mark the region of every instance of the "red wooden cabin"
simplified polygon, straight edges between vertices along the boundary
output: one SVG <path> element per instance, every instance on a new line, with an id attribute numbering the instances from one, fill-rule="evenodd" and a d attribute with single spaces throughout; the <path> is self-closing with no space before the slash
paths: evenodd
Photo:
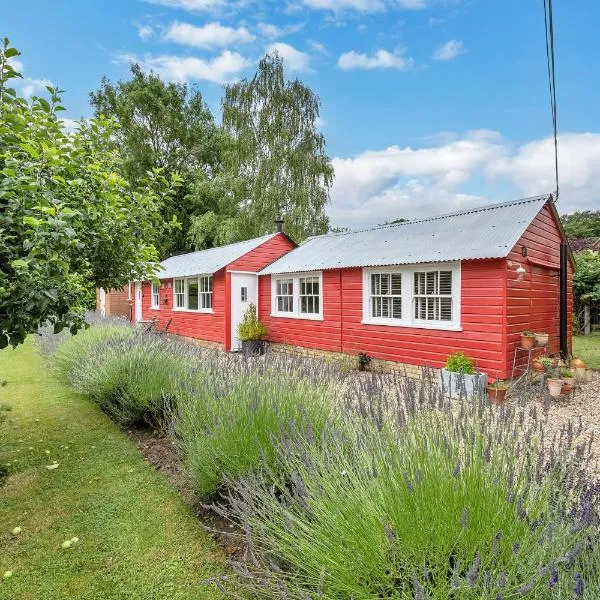
<path id="1" fill-rule="evenodd" d="M 447 355 L 459 349 L 476 359 L 478 368 L 494 378 L 509 378 L 521 330 L 545 331 L 550 334 L 548 353 L 558 354 L 560 339 L 560 255 L 567 242 L 551 197 L 543 196 L 361 231 L 315 236 L 297 247 L 282 232 L 241 243 L 167 259 L 158 284 L 140 283 L 139 318 L 159 317 L 161 323 L 172 320 L 170 332 L 219 343 L 227 350 L 240 347 L 234 333 L 248 303 L 255 302 L 268 331 L 267 338 L 271 343 L 353 355 L 363 351 L 372 358 L 412 366 L 443 367 Z M 572 312 L 572 256 L 567 253 L 565 319 L 569 320 Z M 570 325 L 562 345 L 570 347 Z"/>

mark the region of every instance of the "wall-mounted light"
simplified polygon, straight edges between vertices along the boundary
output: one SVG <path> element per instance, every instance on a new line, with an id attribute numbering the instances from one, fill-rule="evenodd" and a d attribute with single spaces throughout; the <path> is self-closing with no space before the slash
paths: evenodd
<path id="1" fill-rule="evenodd" d="M 527 257 L 528 255 L 528 248 L 526 246 L 522 246 L 521 251 L 521 253 L 523 257 Z"/>
<path id="2" fill-rule="evenodd" d="M 518 281 L 522 281 L 523 280 L 526 273 L 527 272 L 525 268 L 522 264 L 511 262 L 513 261 L 508 261 L 508 267 L 511 269 L 515 268 L 514 269 L 517 275 L 517 279 Z"/>

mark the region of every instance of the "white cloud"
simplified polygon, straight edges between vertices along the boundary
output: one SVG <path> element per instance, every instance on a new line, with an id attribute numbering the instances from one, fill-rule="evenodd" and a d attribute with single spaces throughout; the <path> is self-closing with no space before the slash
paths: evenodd
<path id="1" fill-rule="evenodd" d="M 329 54 L 324 44 L 315 40 L 307 40 L 307 42 L 310 48 L 315 52 L 323 55 L 327 55 Z"/>
<path id="2" fill-rule="evenodd" d="M 7 60 L 7 62 L 12 66 L 14 70 L 21 74 L 23 73 L 24 69 L 24 65 L 21 61 L 14 57 L 13 57 Z"/>
<path id="3" fill-rule="evenodd" d="M 312 70 L 310 66 L 310 55 L 300 51 L 288 44 L 280 42 L 272 45 L 267 49 L 267 52 L 273 52 L 275 51 L 280 55 L 284 62 L 284 67 L 288 68 L 290 71 L 301 72 L 311 72 Z"/>
<path id="4" fill-rule="evenodd" d="M 600 181 L 597 175 L 600 170 L 600 133 L 565 133 L 560 135 L 558 140 L 559 182 L 560 190 L 559 205 L 561 213 L 579 209 L 597 209 L 600 204 Z M 554 143 L 553 138 L 532 141 L 521 146 L 515 154 L 489 164 L 488 174 L 497 177 L 508 177 L 526 195 L 555 190 Z"/>
<path id="5" fill-rule="evenodd" d="M 213 11 L 217 9 L 224 8 L 227 4 L 226 0 L 143 0 L 150 4 L 165 6 L 171 8 L 175 8 L 191 12 L 202 12 Z"/>
<path id="6" fill-rule="evenodd" d="M 287 25 L 282 27 L 272 24 L 264 22 L 260 22 L 257 26 L 259 33 L 265 38 L 273 40 L 278 39 L 299 31 L 304 27 L 304 23 L 299 23 Z"/>
<path id="7" fill-rule="evenodd" d="M 136 25 L 138 32 L 138 36 L 142 41 L 148 41 L 154 34 L 154 30 L 152 26 L 148 25 Z"/>
<path id="8" fill-rule="evenodd" d="M 425 0 L 303 0 L 303 4 L 309 8 L 323 10 L 329 10 L 334 12 L 353 11 L 364 13 L 382 12 L 386 10 L 403 9 L 420 9 L 425 8 L 426 4 Z"/>
<path id="9" fill-rule="evenodd" d="M 440 47 L 434 52 L 433 57 L 434 60 L 442 61 L 446 61 L 451 60 L 455 58 L 464 52 L 464 46 L 462 41 L 456 40 L 453 39 L 447 42 Z"/>
<path id="10" fill-rule="evenodd" d="M 19 86 L 23 95 L 26 99 L 30 99 L 32 96 L 37 95 L 42 92 L 47 93 L 46 86 L 55 87 L 52 81 L 45 79 L 37 79 L 26 77 L 20 81 Z"/>
<path id="11" fill-rule="evenodd" d="M 393 53 L 386 50 L 380 49 L 370 55 L 353 51 L 344 53 L 338 58 L 337 67 L 343 70 L 360 69 L 382 69 L 391 68 L 406 71 L 410 69 L 414 64 L 413 58 L 404 58 L 405 49 L 396 49 Z"/>
<path id="12" fill-rule="evenodd" d="M 329 214 L 333 224 L 354 227 L 377 224 L 400 217 L 411 218 L 440 214 L 487 203 L 552 192 L 555 186 L 554 177 L 553 140 L 549 138 L 528 142 L 516 148 L 496 131 L 476 130 L 453 139 L 446 132 L 435 146 L 416 148 L 393 146 L 383 150 L 368 151 L 349 158 L 334 158 L 335 180 Z M 565 133 L 559 137 L 559 173 L 561 190 L 558 207 L 561 213 L 582 209 L 597 208 L 600 204 L 600 181 L 596 175 L 600 170 L 600 133 Z"/>
<path id="13" fill-rule="evenodd" d="M 167 80 L 174 81 L 204 80 L 218 84 L 222 84 L 234 81 L 239 78 L 241 72 L 253 64 L 250 60 L 237 53 L 225 50 L 218 56 L 210 60 L 206 60 L 195 57 L 185 57 L 173 55 L 163 55 L 138 57 L 130 54 L 121 55 L 117 58 L 118 62 L 125 63 L 136 62 L 146 71 L 153 71 Z"/>
<path id="14" fill-rule="evenodd" d="M 224 26 L 217 22 L 209 23 L 201 27 L 197 27 L 191 24 L 175 21 L 169 26 L 164 35 L 164 39 L 178 44 L 202 48 L 225 47 L 240 43 L 248 43 L 254 40 L 255 36 L 253 35 L 244 27 L 235 28 Z"/>

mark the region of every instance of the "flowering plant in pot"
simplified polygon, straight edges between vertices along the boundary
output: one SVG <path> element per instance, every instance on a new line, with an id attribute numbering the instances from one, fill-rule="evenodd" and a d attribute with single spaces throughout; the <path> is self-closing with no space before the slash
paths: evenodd
<path id="1" fill-rule="evenodd" d="M 536 331 L 535 336 L 536 343 L 538 347 L 543 347 L 547 346 L 549 339 L 549 334 L 545 332 L 537 332 Z"/>
<path id="2" fill-rule="evenodd" d="M 263 339 L 267 332 L 267 328 L 258 318 L 256 305 L 250 304 L 242 320 L 238 326 L 237 331 L 238 337 L 242 343 L 242 353 L 246 356 L 258 356 L 264 354 L 264 349 L 265 343 Z"/>
<path id="3" fill-rule="evenodd" d="M 521 348 L 529 350 L 535 347 L 536 339 L 535 333 L 531 331 L 527 330 L 522 332 L 520 338 Z"/>
<path id="4" fill-rule="evenodd" d="M 471 357 L 467 356 L 464 352 L 457 351 L 447 357 L 445 368 L 440 371 L 440 388 L 449 393 L 450 397 L 478 396 L 483 395 L 487 382 L 487 374 L 478 372 L 475 367 L 475 360 Z"/>
<path id="5" fill-rule="evenodd" d="M 493 403 L 500 403 L 504 402 L 506 394 L 508 388 L 507 383 L 503 380 L 496 380 L 495 382 L 488 384 L 487 389 L 487 394 L 490 399 Z"/>

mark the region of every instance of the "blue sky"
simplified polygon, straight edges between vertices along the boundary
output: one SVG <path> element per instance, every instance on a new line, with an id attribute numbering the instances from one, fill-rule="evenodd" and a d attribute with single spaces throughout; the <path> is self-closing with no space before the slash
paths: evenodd
<path id="1" fill-rule="evenodd" d="M 289 77 L 299 77 L 322 98 L 322 128 L 337 175 L 329 211 L 333 223 L 353 227 L 393 218 L 428 215 L 552 190 L 554 186 L 542 0 L 280 0 L 105 0 L 65 1 L 31 0 L 25 4 L 14 3 L 4 8 L 2 32 L 22 51 L 23 93 L 37 93 L 49 81 L 65 89 L 64 100 L 70 119 L 89 116 L 88 92 L 97 88 L 103 74 L 113 79 L 127 77 L 127 61 L 134 60 L 168 78 L 197 83 L 217 117 L 223 84 L 252 74 L 263 52 L 276 47 L 282 55 Z M 577 5 L 561 0 L 555 3 L 558 111 L 560 137 L 561 213 L 580 208 L 600 208 L 600 76 L 600 49 L 596 30 L 600 17 L 600 2 L 580 0 Z"/>

